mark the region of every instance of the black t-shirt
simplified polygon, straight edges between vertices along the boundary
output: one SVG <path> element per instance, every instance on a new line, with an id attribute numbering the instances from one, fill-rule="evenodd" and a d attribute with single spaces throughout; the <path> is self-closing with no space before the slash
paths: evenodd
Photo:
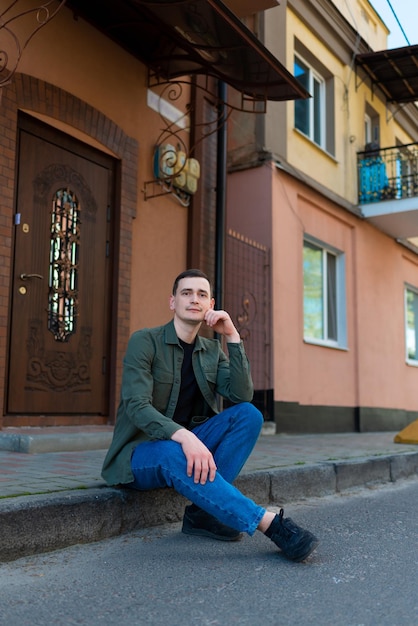
<path id="1" fill-rule="evenodd" d="M 192 354 L 196 343 L 189 344 L 179 339 L 180 345 L 183 347 L 184 357 L 181 370 L 181 382 L 178 402 L 172 420 L 188 428 L 191 418 L 195 415 L 196 407 L 201 395 L 194 373 L 192 363 Z"/>

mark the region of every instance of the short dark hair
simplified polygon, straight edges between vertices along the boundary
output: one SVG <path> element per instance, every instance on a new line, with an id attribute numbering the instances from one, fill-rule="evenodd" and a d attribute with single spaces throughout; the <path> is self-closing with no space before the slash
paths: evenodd
<path id="1" fill-rule="evenodd" d="M 210 280 L 206 274 L 202 271 L 198 269 L 188 269 L 179 274 L 176 278 L 174 282 L 172 291 L 172 295 L 175 295 L 177 291 L 179 281 L 185 278 L 194 277 L 205 278 L 209 283 L 211 293 L 212 291 L 212 286 Z"/>

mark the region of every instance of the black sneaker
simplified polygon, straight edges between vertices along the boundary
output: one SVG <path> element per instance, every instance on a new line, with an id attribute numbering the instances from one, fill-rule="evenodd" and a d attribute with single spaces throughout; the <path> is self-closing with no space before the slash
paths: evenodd
<path id="1" fill-rule="evenodd" d="M 186 534 L 211 538 L 223 541 L 236 541 L 240 540 L 242 536 L 240 532 L 219 522 L 216 518 L 194 505 L 190 505 L 186 507 L 183 519 L 182 532 Z"/>
<path id="2" fill-rule="evenodd" d="M 298 526 L 289 518 L 283 518 L 284 510 L 280 509 L 279 515 L 276 515 L 270 526 L 265 533 L 282 551 L 288 559 L 298 562 L 305 560 L 315 549 L 319 545 L 319 540 L 310 532 Z"/>

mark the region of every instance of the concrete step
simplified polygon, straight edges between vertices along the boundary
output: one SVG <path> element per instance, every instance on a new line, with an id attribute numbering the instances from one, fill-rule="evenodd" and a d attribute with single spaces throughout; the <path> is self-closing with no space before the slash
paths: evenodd
<path id="1" fill-rule="evenodd" d="M 108 448 L 112 439 L 113 425 L 103 426 L 46 427 L 6 428 L 0 431 L 0 451 L 17 452 L 31 454 L 54 452 L 72 452 L 90 450 L 100 450 Z M 262 435 L 276 435 L 276 428 L 274 422 L 266 422 L 263 426 Z"/>
<path id="2" fill-rule="evenodd" d="M 48 427 L 6 428 L 0 431 L 0 451 L 20 452 L 30 454 L 53 452 L 70 452 L 88 450 L 99 450 L 108 448 L 112 437 L 113 426 L 82 426 L 78 427 Z"/>

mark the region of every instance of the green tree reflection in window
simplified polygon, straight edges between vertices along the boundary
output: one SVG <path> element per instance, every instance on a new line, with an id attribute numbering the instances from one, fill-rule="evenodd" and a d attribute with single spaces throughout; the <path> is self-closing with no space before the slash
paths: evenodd
<path id="1" fill-rule="evenodd" d="M 66 342 L 75 333 L 78 303 L 78 261 L 80 236 L 79 203 L 75 194 L 68 189 L 58 189 L 52 202 L 49 271 L 48 328 L 52 332 L 57 341 Z"/>
<path id="2" fill-rule="evenodd" d="M 416 361 L 418 360 L 417 345 L 418 319 L 418 293 L 410 289 L 406 289 L 406 339 L 407 359 Z"/>
<path id="3" fill-rule="evenodd" d="M 337 297 L 337 258 L 335 254 L 312 243 L 305 241 L 303 251 L 304 300 L 304 338 L 334 342 L 338 342 Z"/>
<path id="4" fill-rule="evenodd" d="M 308 242 L 305 242 L 303 252 L 304 284 L 304 336 L 317 339 L 323 339 L 324 335 L 323 294 L 323 253 L 321 249 Z"/>

